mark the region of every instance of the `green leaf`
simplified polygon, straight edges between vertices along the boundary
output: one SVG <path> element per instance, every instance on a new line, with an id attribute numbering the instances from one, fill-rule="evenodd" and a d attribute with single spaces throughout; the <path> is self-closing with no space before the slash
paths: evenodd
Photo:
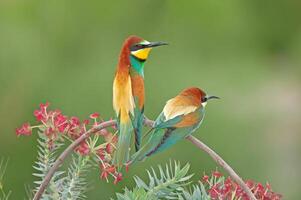
<path id="1" fill-rule="evenodd" d="M 143 181 L 142 179 L 137 176 L 134 179 L 137 186 L 132 190 L 125 188 L 123 194 L 116 194 L 117 200 L 136 199 L 138 200 L 143 199 L 147 200 L 158 199 L 179 199 L 180 196 L 183 200 L 182 194 L 184 190 L 183 187 L 190 183 L 189 181 L 193 175 L 187 175 L 190 167 L 188 163 L 182 168 L 179 162 L 174 162 L 174 165 L 170 160 L 169 164 L 166 164 L 164 168 L 159 165 L 157 171 L 151 168 L 151 170 L 147 170 L 149 181 L 148 183 Z M 185 193 L 189 194 L 188 192 Z"/>

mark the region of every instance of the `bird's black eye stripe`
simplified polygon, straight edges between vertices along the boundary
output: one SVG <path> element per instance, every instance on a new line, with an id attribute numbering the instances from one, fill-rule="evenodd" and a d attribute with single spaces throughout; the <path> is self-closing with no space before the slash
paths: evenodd
<path id="1" fill-rule="evenodd" d="M 206 102 L 208 100 L 206 96 L 202 97 L 202 102 Z"/>
<path id="2" fill-rule="evenodd" d="M 142 49 L 146 47 L 146 45 L 141 44 L 137 43 L 139 44 L 135 44 L 130 47 L 131 52 L 132 51 L 136 51 L 140 49 Z"/>

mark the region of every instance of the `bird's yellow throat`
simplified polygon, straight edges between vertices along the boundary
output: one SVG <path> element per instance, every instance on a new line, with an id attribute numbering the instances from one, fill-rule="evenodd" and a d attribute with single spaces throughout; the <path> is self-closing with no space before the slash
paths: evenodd
<path id="1" fill-rule="evenodd" d="M 151 48 L 143 48 L 145 49 L 140 49 L 136 51 L 132 51 L 131 54 L 135 56 L 137 58 L 141 60 L 146 60 L 148 57 L 149 53 L 151 50 Z"/>

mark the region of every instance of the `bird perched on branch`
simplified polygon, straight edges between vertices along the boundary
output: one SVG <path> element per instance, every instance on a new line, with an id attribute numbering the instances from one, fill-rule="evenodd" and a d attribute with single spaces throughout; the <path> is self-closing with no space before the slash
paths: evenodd
<path id="1" fill-rule="evenodd" d="M 193 133 L 201 124 L 204 117 L 205 107 L 208 100 L 213 99 L 217 99 L 220 97 L 212 96 L 208 96 L 205 92 L 198 88 L 192 87 L 184 90 L 178 95 L 172 99 L 168 100 L 163 110 L 156 120 L 153 128 L 149 132 L 150 136 L 149 140 L 143 145 L 141 149 L 132 156 L 130 163 L 143 160 L 145 158 L 162 151 L 170 147 L 174 144 L 180 140 Z"/>
<path id="2" fill-rule="evenodd" d="M 129 150 L 133 131 L 135 135 L 135 146 L 137 152 L 139 150 L 141 141 L 141 132 L 143 120 L 144 104 L 145 93 L 144 92 L 144 64 L 147 59 L 152 48 L 159 46 L 168 44 L 163 42 L 149 42 L 137 36 L 130 36 L 124 41 L 121 51 L 113 85 L 113 107 L 117 117 L 119 133 L 117 146 L 114 157 L 114 164 L 120 166 L 128 161 L 129 157 Z"/>

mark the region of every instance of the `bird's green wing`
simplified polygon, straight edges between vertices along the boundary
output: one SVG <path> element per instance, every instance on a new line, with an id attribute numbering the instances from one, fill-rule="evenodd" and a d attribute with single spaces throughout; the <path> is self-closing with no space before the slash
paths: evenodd
<path id="1" fill-rule="evenodd" d="M 172 127 L 176 124 L 182 120 L 183 115 L 178 116 L 172 119 L 166 121 L 166 119 L 163 112 L 162 111 L 155 121 L 154 127 L 157 128 L 165 128 Z"/>
<path id="2" fill-rule="evenodd" d="M 166 131 L 164 137 L 163 135 L 164 140 L 161 141 L 160 145 L 156 147 L 156 150 L 152 152 L 152 154 L 147 155 L 149 156 L 153 154 L 161 152 L 169 148 L 173 145 L 175 144 L 186 137 L 191 134 L 196 130 L 196 126 L 199 126 L 197 125 L 195 126 L 188 127 L 182 128 L 170 129 L 166 129 L 171 131 L 170 132 Z"/>
<path id="3" fill-rule="evenodd" d="M 158 129 L 154 128 L 150 133 L 151 135 L 147 142 L 145 143 L 139 151 L 132 155 L 131 159 L 131 163 L 135 163 L 134 162 L 143 160 L 147 155 L 148 154 L 159 145 L 161 141 L 164 136 L 165 132 L 165 129 Z"/>
<path id="4" fill-rule="evenodd" d="M 118 131 L 118 141 L 116 150 L 114 154 L 113 162 L 119 169 L 125 162 L 126 164 L 129 159 L 129 151 L 131 139 L 131 137 L 133 129 L 131 121 L 123 122 L 121 120 L 119 115 L 117 119 Z"/>
<path id="5" fill-rule="evenodd" d="M 144 116 L 144 106 L 141 111 L 137 106 L 136 106 L 134 110 L 134 116 L 132 115 L 130 115 L 133 127 L 134 127 L 135 148 L 137 152 L 140 148 L 142 135 L 143 122 Z"/>

